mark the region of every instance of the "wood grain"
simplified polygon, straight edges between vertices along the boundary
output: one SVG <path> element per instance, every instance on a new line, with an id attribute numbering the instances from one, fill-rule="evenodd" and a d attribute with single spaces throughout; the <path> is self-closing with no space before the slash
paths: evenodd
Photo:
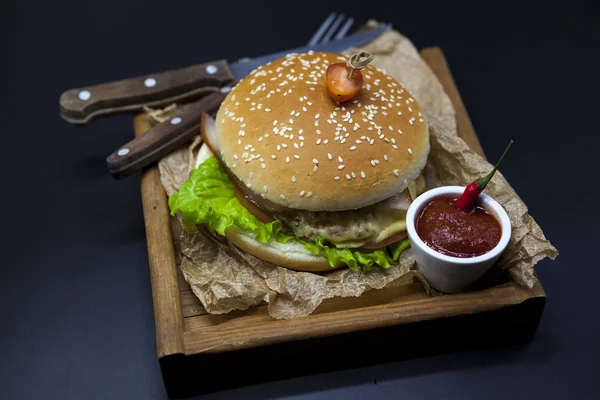
<path id="1" fill-rule="evenodd" d="M 196 357 L 236 352 L 268 345 L 277 345 L 287 342 L 332 337 L 353 332 L 366 332 L 375 329 L 402 325 L 423 322 L 445 321 L 454 317 L 467 317 L 471 315 L 519 307 L 507 321 L 523 331 L 523 336 L 532 335 L 536 328 L 543 309 L 545 295 L 540 282 L 531 290 L 512 282 L 472 292 L 432 297 L 426 294 L 421 284 L 416 282 L 394 287 L 368 291 L 359 297 L 327 299 L 310 316 L 288 320 L 276 320 L 269 316 L 267 306 L 261 305 L 246 310 L 220 315 L 208 314 L 185 281 L 174 252 L 179 252 L 180 227 L 177 221 L 169 219 L 166 200 L 156 167 L 143 173 L 143 180 L 149 187 L 143 194 L 149 254 L 154 254 L 151 263 L 157 332 L 157 341 L 161 337 L 158 332 L 166 332 L 169 339 L 159 345 L 159 358 L 171 354 L 183 354 Z M 437 75 L 455 107 L 458 133 L 476 153 L 484 154 L 455 85 L 440 48 L 427 48 L 421 54 Z M 171 373 L 167 387 L 173 389 L 178 375 L 165 366 L 182 356 L 164 357 L 163 375 Z M 158 200 L 161 206 L 153 208 Z"/>
<path id="2" fill-rule="evenodd" d="M 429 47 L 421 50 L 421 56 L 428 64 L 437 76 L 445 91 L 448 95 L 455 109 L 458 133 L 460 137 L 464 140 L 473 151 L 485 158 L 485 154 L 469 117 L 465 106 L 459 93 L 444 55 L 439 47 Z"/>
<path id="3" fill-rule="evenodd" d="M 159 358 L 168 355 L 184 352 L 183 331 L 183 319 L 179 293 L 177 272 L 167 199 L 160 180 L 160 175 L 157 165 L 143 171 L 141 175 L 141 190 L 150 269 L 156 330 L 157 351 Z M 139 115 L 134 118 L 134 130 L 136 136 L 140 136 L 151 127 L 150 121 L 143 115 Z"/>
<path id="4" fill-rule="evenodd" d="M 59 101 L 61 117 L 69 123 L 78 124 L 84 124 L 93 118 L 102 115 L 108 115 L 126 112 L 137 112 L 142 110 L 143 106 L 158 107 L 169 105 L 175 102 L 188 102 L 202 97 L 205 93 L 218 90 L 234 79 L 225 59 L 212 62 L 189 66 L 184 68 L 115 81 L 82 88 L 70 89 L 61 94 Z M 146 86 L 147 79 L 153 79 L 154 86 Z M 79 96 L 82 92 L 86 92 L 88 98 Z"/>
<path id="5" fill-rule="evenodd" d="M 523 300 L 514 284 L 510 283 L 480 291 L 446 296 L 431 297 L 424 295 L 422 289 L 412 285 L 396 288 L 396 295 L 393 301 L 369 305 L 359 300 L 355 307 L 346 307 L 347 299 L 333 299 L 308 317 L 288 320 L 276 320 L 269 316 L 266 307 L 257 307 L 244 311 L 238 311 L 222 315 L 205 315 L 186 318 L 184 324 L 184 335 L 186 354 L 194 354 L 204 352 L 219 352 L 259 346 L 271 345 L 287 341 L 300 340 L 331 335 L 335 335 L 369 329 L 483 312 L 494 310 L 511 305 L 520 304 Z"/>

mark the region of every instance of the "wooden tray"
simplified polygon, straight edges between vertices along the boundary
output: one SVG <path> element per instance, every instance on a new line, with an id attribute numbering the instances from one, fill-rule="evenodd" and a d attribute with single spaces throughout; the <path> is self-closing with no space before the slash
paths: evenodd
<path id="1" fill-rule="evenodd" d="M 183 278 L 179 266 L 179 225 L 169 214 L 166 195 L 161 184 L 158 168 L 154 166 L 144 171 L 141 180 L 143 207 L 148 246 L 156 329 L 157 351 L 166 390 L 171 397 L 179 397 L 257 382 L 426 355 L 531 339 L 535 333 L 545 305 L 545 295 L 540 282 L 531 291 L 507 280 L 502 284 L 463 294 L 430 297 L 418 282 L 406 286 L 369 291 L 357 298 L 335 298 L 324 301 L 311 316 L 290 320 L 275 320 L 268 315 L 266 305 L 222 315 L 208 315 Z M 484 154 L 454 82 L 442 52 L 439 48 L 426 48 L 420 53 L 436 74 L 454 104 L 459 134 L 475 152 Z M 139 114 L 134 120 L 135 134 L 140 135 L 151 127 L 146 118 Z"/>

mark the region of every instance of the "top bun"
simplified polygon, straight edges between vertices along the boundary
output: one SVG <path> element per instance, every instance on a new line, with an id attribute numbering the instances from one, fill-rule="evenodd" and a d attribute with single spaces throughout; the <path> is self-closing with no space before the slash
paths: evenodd
<path id="1" fill-rule="evenodd" d="M 418 177 L 425 165 L 429 151 L 429 138 L 428 125 L 418 103 L 404 87 L 384 71 L 369 65 L 363 70 L 364 84 L 357 96 L 349 102 L 338 104 L 328 94 L 325 75 L 328 64 L 347 62 L 348 58 L 338 54 L 309 52 L 301 54 L 292 54 L 256 69 L 229 93 L 217 113 L 216 128 L 218 147 L 222 160 L 237 177 L 255 192 L 274 203 L 296 209 L 315 211 L 338 211 L 362 208 L 390 197 L 404 190 L 410 182 Z"/>

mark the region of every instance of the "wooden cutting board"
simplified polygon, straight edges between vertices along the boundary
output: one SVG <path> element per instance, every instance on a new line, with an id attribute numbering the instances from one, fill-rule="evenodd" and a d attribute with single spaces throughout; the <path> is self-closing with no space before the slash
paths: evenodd
<path id="1" fill-rule="evenodd" d="M 142 197 L 148 248 L 156 329 L 157 353 L 166 389 L 172 398 L 263 381 L 450 351 L 529 340 L 535 333 L 545 305 L 545 295 L 541 283 L 529 290 L 507 279 L 501 284 L 462 294 L 430 296 L 419 283 L 368 291 L 358 298 L 335 298 L 324 301 L 311 316 L 289 320 L 276 320 L 268 315 L 266 305 L 222 315 L 209 315 L 183 279 L 179 264 L 179 225 L 169 214 L 166 195 L 161 184 L 158 167 L 154 166 L 142 172 Z M 436 74 L 453 103 L 456 113 L 458 133 L 475 152 L 485 156 L 440 48 L 434 47 L 421 50 L 421 55 Z M 150 128 L 150 123 L 142 114 L 134 118 L 135 135 L 141 135 Z"/>

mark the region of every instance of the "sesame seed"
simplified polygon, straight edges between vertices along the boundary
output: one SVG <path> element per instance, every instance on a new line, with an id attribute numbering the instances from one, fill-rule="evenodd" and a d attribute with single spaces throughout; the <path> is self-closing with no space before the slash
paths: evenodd
<path id="1" fill-rule="evenodd" d="M 265 109 L 266 112 L 270 112 L 271 111 L 270 108 L 265 108 Z"/>
<path id="2" fill-rule="evenodd" d="M 318 164 L 318 160 L 316 159 L 311 160 L 314 162 L 312 163 Z"/>
<path id="3" fill-rule="evenodd" d="M 402 135 L 403 134 L 402 130 L 398 129 L 398 133 Z"/>
<path id="4" fill-rule="evenodd" d="M 283 199 L 285 199 L 285 196 L 282 194 L 280 194 L 280 198 Z"/>
<path id="5" fill-rule="evenodd" d="M 271 158 L 274 160 L 277 158 L 276 155 L 271 155 Z"/>
<path id="6" fill-rule="evenodd" d="M 371 160 L 371 162 L 370 162 L 373 167 L 375 167 L 377 164 L 376 165 L 375 160 Z"/>
<path id="7" fill-rule="evenodd" d="M 316 114 L 315 117 L 315 119 L 318 119 L 320 115 L 321 114 Z"/>
<path id="8" fill-rule="evenodd" d="M 308 192 L 307 195 L 307 197 L 311 197 L 312 196 L 312 192 Z"/>
<path id="9" fill-rule="evenodd" d="M 266 168 L 266 165 L 263 163 L 261 163 L 261 168 L 264 169 Z"/>
<path id="10" fill-rule="evenodd" d="M 234 154 L 233 157 L 235 160 L 238 160 L 238 158 L 237 154 Z"/>
<path id="11" fill-rule="evenodd" d="M 273 122 L 273 126 L 277 125 L 277 122 L 279 121 L 275 120 Z"/>
<path id="12" fill-rule="evenodd" d="M 287 158 L 286 156 L 286 163 L 289 163 L 290 161 L 289 155 Z"/>
<path id="13" fill-rule="evenodd" d="M 294 155 L 295 160 L 296 159 L 300 159 L 300 156 L 298 155 Z"/>
<path id="14" fill-rule="evenodd" d="M 352 151 L 356 150 L 357 147 L 355 146 L 351 146 L 350 149 Z"/>
<path id="15" fill-rule="evenodd" d="M 318 126 L 318 121 L 315 121 L 314 125 L 317 126 Z"/>
<path id="16" fill-rule="evenodd" d="M 245 131 L 241 130 L 239 132 L 239 136 L 243 136 L 241 137 L 245 136 Z"/>
<path id="17" fill-rule="evenodd" d="M 254 173 L 250 172 L 249 177 L 251 180 L 253 178 L 253 174 Z"/>
<path id="18" fill-rule="evenodd" d="M 335 176 L 334 179 L 335 180 L 337 181 L 341 179 L 340 178 L 339 176 Z"/>
<path id="19" fill-rule="evenodd" d="M 360 172 L 362 178 L 364 178 L 362 179 L 366 178 L 366 175 L 362 170 L 361 173 Z"/>
<path id="20" fill-rule="evenodd" d="M 263 186 L 263 190 L 265 193 L 269 190 L 267 190 L 267 186 Z"/>
<path id="21" fill-rule="evenodd" d="M 338 170 L 340 170 L 344 169 L 345 166 L 343 165 L 339 165 L 338 168 Z"/>
<path id="22" fill-rule="evenodd" d="M 290 118 L 289 121 L 290 124 L 293 124 L 293 119 Z"/>
<path id="23" fill-rule="evenodd" d="M 393 169 L 393 172 L 395 176 L 399 176 L 399 170 L 395 169 L 394 171 Z"/>
<path id="24" fill-rule="evenodd" d="M 283 148 L 287 148 L 288 146 L 288 145 L 284 143 L 281 145 Z"/>
<path id="25" fill-rule="evenodd" d="M 409 105 L 408 109 L 412 114 L 413 110 L 412 109 Z"/>
<path id="26" fill-rule="evenodd" d="M 322 142 L 325 144 L 329 143 L 328 142 L 328 139 L 326 139 Z"/>
<path id="27" fill-rule="evenodd" d="M 411 148 L 408 148 L 408 151 L 411 156 L 413 153 Z"/>
<path id="28" fill-rule="evenodd" d="M 394 144 L 391 146 L 395 149 L 399 148 L 398 147 L 398 146 Z"/>
<path id="29" fill-rule="evenodd" d="M 291 180 L 294 184 L 296 181 L 296 180 L 295 176 L 293 176 L 292 175 Z"/>
<path id="30" fill-rule="evenodd" d="M 317 172 L 318 168 L 318 167 L 316 164 L 313 169 L 315 173 Z"/>
<path id="31" fill-rule="evenodd" d="M 305 191 L 302 191 L 298 194 L 302 197 L 303 197 L 305 193 Z"/>
<path id="32" fill-rule="evenodd" d="M 322 139 L 320 137 L 316 142 L 317 146 L 318 145 L 320 144 Z"/>
<path id="33" fill-rule="evenodd" d="M 331 153 L 328 153 L 328 159 L 331 160 L 333 159 L 333 155 L 332 157 Z"/>
<path id="34" fill-rule="evenodd" d="M 351 172 L 352 178 L 356 178 L 356 174 L 353 172 Z"/>
<path id="35" fill-rule="evenodd" d="M 343 160 L 341 156 L 338 156 L 338 161 L 341 163 L 343 163 Z"/>
<path id="36" fill-rule="evenodd" d="M 349 180 L 351 179 L 351 176 L 348 174 L 346 174 L 346 179 Z"/>
<path id="37" fill-rule="evenodd" d="M 384 160 L 387 161 L 388 160 L 388 156 L 386 155 L 384 155 Z"/>
<path id="38" fill-rule="evenodd" d="M 300 148 L 299 147 L 297 143 L 295 143 L 293 144 L 296 149 Z"/>
<path id="39" fill-rule="evenodd" d="M 393 127 L 392 126 L 388 126 L 389 130 L 392 131 L 393 131 Z"/>
<path id="40" fill-rule="evenodd" d="M 281 149 L 281 145 L 277 145 L 276 148 L 277 151 L 280 151 Z"/>
<path id="41" fill-rule="evenodd" d="M 425 119 L 421 118 L 420 117 L 419 122 L 424 122 L 424 120 Z"/>

